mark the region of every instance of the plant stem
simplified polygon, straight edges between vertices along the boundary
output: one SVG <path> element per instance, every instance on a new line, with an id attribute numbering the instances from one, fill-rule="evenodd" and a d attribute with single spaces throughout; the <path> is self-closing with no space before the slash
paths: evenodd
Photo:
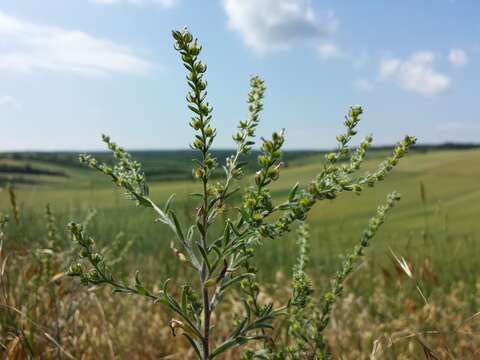
<path id="1" fill-rule="evenodd" d="M 205 283 L 207 279 L 207 265 L 203 259 L 202 264 L 201 281 L 204 312 L 204 323 L 203 346 L 203 354 L 204 360 L 209 360 L 209 351 L 210 319 L 211 315 L 208 289 Z M 208 220 L 208 171 L 205 166 L 204 176 L 202 177 L 203 187 L 203 192 L 204 194 L 203 199 L 202 224 L 203 226 L 202 243 L 204 250 L 208 255 L 208 244 L 207 240 Z M 202 152 L 204 164 L 208 154 L 208 150 L 205 146 Z M 207 141 L 204 130 L 202 127 L 202 136 L 204 140 L 205 145 Z"/>
<path id="2" fill-rule="evenodd" d="M 209 336 L 210 320 L 211 312 L 210 314 L 209 301 L 209 296 L 207 287 L 204 285 L 202 285 L 203 291 L 204 316 L 204 325 L 203 348 L 203 356 L 205 360 L 208 360 L 209 356 Z"/>

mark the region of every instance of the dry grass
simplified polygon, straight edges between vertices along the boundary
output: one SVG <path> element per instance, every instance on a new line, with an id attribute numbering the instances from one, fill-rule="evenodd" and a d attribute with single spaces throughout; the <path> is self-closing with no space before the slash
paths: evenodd
<path id="1" fill-rule="evenodd" d="M 178 359 L 193 358 L 182 336 L 173 337 L 168 324 L 170 317 L 164 308 L 140 298 L 129 296 L 111 296 L 108 289 L 100 288 L 88 291 L 62 275 L 62 267 L 69 256 L 68 252 L 56 253 L 45 250 L 9 250 L 1 250 L 0 297 L 0 355 L 9 359 L 39 358 L 46 359 Z M 475 359 L 480 357 L 480 314 L 473 311 L 480 307 L 480 277 L 474 290 L 460 282 L 448 291 L 443 291 L 429 263 L 420 264 L 415 270 L 423 284 L 432 284 L 434 290 L 427 294 L 427 304 L 419 295 L 413 282 L 393 264 L 373 279 L 373 293 L 367 296 L 357 294 L 356 285 L 359 280 L 355 275 L 350 280 L 343 298 L 336 306 L 331 324 L 326 335 L 336 359 Z M 230 299 L 226 318 L 213 319 L 218 333 L 225 333 L 233 313 L 241 311 L 241 305 Z M 278 273 L 275 297 L 281 298 L 286 280 Z M 239 352 L 226 354 L 224 359 L 239 359 Z M 278 341 L 286 341 L 284 334 L 277 334 Z"/>

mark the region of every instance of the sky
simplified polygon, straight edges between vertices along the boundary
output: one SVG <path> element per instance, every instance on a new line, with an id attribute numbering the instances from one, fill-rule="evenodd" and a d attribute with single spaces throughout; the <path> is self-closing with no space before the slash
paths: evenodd
<path id="1" fill-rule="evenodd" d="M 214 110 L 213 124 L 218 130 L 215 148 L 233 148 L 232 135 L 238 122 L 247 116 L 246 101 L 250 76 L 258 74 L 266 81 L 267 89 L 258 135 L 267 137 L 274 131 L 286 128 L 286 149 L 326 149 L 335 145 L 335 135 L 341 132 L 343 118 L 351 105 L 360 104 L 364 109 L 363 119 L 359 127 L 359 137 L 372 133 L 377 145 L 393 144 L 405 134 L 416 135 L 421 143 L 464 142 L 480 142 L 480 111 L 478 105 L 480 90 L 480 0 L 367 0 L 79 0 L 0 0 L 0 151 L 29 150 L 102 150 L 101 133 L 107 133 L 115 141 L 129 149 L 185 149 L 193 137 L 193 131 L 188 125 L 190 116 L 185 99 L 187 88 L 184 69 L 173 45 L 171 30 L 187 26 L 204 47 L 200 58 L 207 64 L 208 99 Z"/>

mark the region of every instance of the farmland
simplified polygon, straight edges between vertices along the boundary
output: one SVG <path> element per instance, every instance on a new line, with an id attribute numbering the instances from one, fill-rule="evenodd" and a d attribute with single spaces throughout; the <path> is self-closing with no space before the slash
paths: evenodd
<path id="1" fill-rule="evenodd" d="M 426 254 L 411 250 L 435 245 L 433 238 L 437 241 L 436 261 L 451 262 L 439 250 L 443 248 L 445 241 L 453 241 L 455 252 L 471 251 L 470 246 L 475 246 L 474 235 L 480 232 L 480 224 L 477 220 L 480 209 L 480 188 L 478 180 L 480 176 L 480 153 L 477 149 L 459 150 L 417 151 L 408 156 L 390 177 L 373 189 L 367 189 L 363 195 L 345 194 L 332 204 L 328 200 L 314 208 L 309 220 L 312 229 L 315 246 L 312 250 L 316 261 L 328 267 L 329 259 L 333 259 L 356 240 L 369 217 L 388 192 L 395 189 L 402 194 L 402 200 L 382 231 L 382 235 L 372 250 L 385 253 L 386 246 L 399 249 L 404 248 L 421 257 Z M 95 236 L 101 239 L 111 233 L 121 231 L 135 238 L 136 248 L 140 251 L 160 251 L 169 240 L 164 238 L 165 233 L 145 212 L 124 199 L 124 194 L 99 174 L 76 163 L 74 155 L 66 161 L 24 160 L 3 160 L 3 163 L 29 164 L 33 169 L 37 168 L 55 175 L 34 174 L 26 176 L 18 186 L 17 193 L 21 210 L 30 216 L 41 218 L 45 204 L 50 203 L 55 212 L 65 221 L 91 209 L 98 210 L 98 219 L 109 219 L 95 222 Z M 195 203 L 190 195 L 198 190 L 199 184 L 188 178 L 190 161 L 188 152 L 172 156 L 183 160 L 166 159 L 178 168 L 171 173 L 183 173 L 178 180 L 150 181 L 150 192 L 153 198 L 160 203 L 164 202 L 172 193 L 176 194 L 176 207 L 181 210 Z M 317 174 L 322 165 L 323 155 L 313 153 L 287 153 L 284 169 L 279 180 L 271 188 L 274 197 L 280 202 L 287 194 L 290 186 L 296 182 L 305 185 Z M 273 267 L 285 270 L 290 268 L 289 255 L 292 250 L 288 241 L 280 244 L 268 244 L 264 256 L 282 260 Z M 364 166 L 366 170 L 372 170 L 387 151 L 379 150 L 374 152 Z M 9 206 L 8 193 L 4 190 L 0 195 L 0 210 L 7 210 Z M 161 159 L 146 161 L 146 172 L 160 172 L 155 166 L 155 161 L 163 166 Z M 453 267 L 447 266 L 447 275 L 456 271 Z M 243 184 L 248 185 L 248 175 Z M 185 212 L 185 218 L 193 216 Z M 249 166 L 255 167 L 252 159 Z"/>
<path id="2" fill-rule="evenodd" d="M 308 218 L 312 236 L 308 271 L 316 283 L 325 282 L 336 270 L 341 256 L 356 243 L 376 207 L 392 189 L 402 193 L 402 200 L 392 213 L 369 249 L 363 263 L 347 284 L 349 295 L 338 307 L 358 307 L 358 303 L 347 304 L 355 297 L 364 298 L 368 306 L 362 316 L 378 321 L 373 308 L 401 319 L 417 315 L 409 322 L 424 327 L 432 325 L 450 326 L 446 319 L 423 318 L 420 298 L 406 277 L 399 274 L 391 253 L 405 258 L 418 275 L 418 281 L 433 310 L 457 305 L 448 302 L 455 296 L 463 301 L 455 321 L 460 322 L 474 314 L 478 301 L 476 294 L 479 278 L 476 271 L 480 266 L 480 238 L 480 150 L 474 149 L 418 149 L 409 154 L 385 181 L 359 195 L 350 193 L 342 194 L 334 203 L 326 200 L 314 207 Z M 12 235 L 4 246 L 14 249 L 41 247 L 45 231 L 44 207 L 48 202 L 56 218 L 56 224 L 61 234 L 61 248 L 67 251 L 71 247 L 65 228 L 68 221 L 82 219 L 96 211 L 87 229 L 101 244 L 107 246 L 116 239 L 123 243 L 132 242 L 132 250 L 122 263 L 121 272 L 133 273 L 142 262 L 142 275 L 146 282 L 154 283 L 167 272 L 181 279 L 186 273 L 171 254 L 169 233 L 156 222 L 150 212 L 124 200 L 124 194 L 96 172 L 78 165 L 73 154 L 42 155 L 22 154 L 4 154 L 0 162 L 5 170 L 0 176 L 2 184 L 13 183 L 21 218 L 18 225 L 11 223 L 7 229 Z M 145 165 L 146 173 L 151 175 L 150 196 L 159 203 L 165 202 L 172 192 L 176 194 L 175 207 L 183 223 L 192 220 L 196 201 L 190 195 L 198 190 L 199 184 L 191 179 L 189 152 L 169 153 L 164 154 L 134 153 Z M 288 283 L 296 256 L 295 235 L 287 234 L 282 240 L 266 241 L 259 249 L 256 259 L 262 279 L 269 285 L 264 290 L 268 296 L 277 297 Z M 313 152 L 286 152 L 280 179 L 270 187 L 275 201 L 279 202 L 287 196 L 291 185 L 298 181 L 303 186 L 318 173 L 323 163 L 323 153 Z M 351 329 L 366 326 L 359 317 L 345 318 L 342 311 L 339 315 L 331 340 L 341 349 L 343 342 L 357 342 L 357 350 L 370 351 L 374 339 L 389 331 L 388 326 L 381 330 L 368 321 L 372 335 L 356 339 Z M 373 151 L 363 168 L 372 171 L 388 150 L 380 149 Z M 449 347 L 462 342 L 470 352 L 479 336 L 469 334 L 467 340 L 453 335 Z M 0 212 L 11 213 L 9 193 L 5 186 L 0 193 Z M 107 315 L 112 327 L 116 324 L 119 307 Z M 255 153 L 249 160 L 247 168 L 250 174 L 255 167 Z M 124 355 L 132 350 L 118 344 L 118 351 Z M 225 212 L 225 217 L 236 215 L 233 206 Z M 344 340 L 335 337 L 336 332 L 346 333 Z M 241 185 L 249 185 L 251 176 L 246 176 Z M 112 336 L 119 341 L 121 337 L 111 328 Z M 382 296 L 382 307 L 377 302 L 378 296 Z M 226 152 L 219 152 L 217 156 L 223 158 Z M 440 344 L 427 337 L 431 344 Z M 107 159 L 101 152 L 97 157 Z"/>

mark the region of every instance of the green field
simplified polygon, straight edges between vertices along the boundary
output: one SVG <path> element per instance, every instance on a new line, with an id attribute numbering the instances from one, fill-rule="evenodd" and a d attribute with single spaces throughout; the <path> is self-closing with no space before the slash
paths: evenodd
<path id="1" fill-rule="evenodd" d="M 311 233 L 308 270 L 316 287 L 314 296 L 318 299 L 325 290 L 344 255 L 356 244 L 370 217 L 389 192 L 396 190 L 402 194 L 402 201 L 391 212 L 356 271 L 347 279 L 343 296 L 335 306 L 332 323 L 326 331 L 326 337 L 338 359 L 368 359 L 376 341 L 383 344 L 382 359 L 398 359 L 425 358 L 423 344 L 428 344 L 440 358 L 474 359 L 479 352 L 480 330 L 478 319 L 480 280 L 478 273 L 480 263 L 480 149 L 435 149 L 417 148 L 405 157 L 388 177 L 373 188 L 366 188 L 361 195 L 342 193 L 335 201 L 325 200 L 316 205 L 309 214 Z M 157 289 L 168 275 L 177 285 L 192 274 L 173 255 L 170 246 L 172 237 L 168 229 L 156 223 L 152 211 L 134 205 L 100 173 L 78 165 L 75 154 L 4 154 L 0 158 L 0 212 L 14 217 L 8 184 L 13 184 L 20 220 L 9 222 L 0 256 L 7 269 L 0 274 L 3 296 L 0 305 L 0 329 L 9 346 L 8 353 L 35 358 L 35 354 L 59 359 L 58 348 L 32 325 L 31 319 L 55 336 L 75 358 L 98 358 L 98 354 L 115 353 L 119 359 L 176 358 L 186 353 L 186 342 L 179 337 L 172 338 L 168 326 L 172 314 L 164 308 L 132 296 L 112 295 L 108 287 L 86 289 L 62 273 L 76 255 L 65 225 L 72 220 L 80 222 L 94 214 L 87 226 L 87 233 L 95 238 L 103 250 L 132 241 L 132 249 L 113 269 L 117 274 L 130 275 L 141 269 L 141 280 Z M 172 192 L 176 194 L 175 208 L 181 223 L 194 221 L 197 202 L 190 194 L 199 191 L 199 184 L 190 176 L 191 152 L 143 152 L 134 154 L 145 166 L 150 183 L 150 195 L 159 204 L 164 203 Z M 265 240 L 256 252 L 255 259 L 262 285 L 261 302 L 280 301 L 289 296 L 291 270 L 297 255 L 294 231 L 278 240 Z M 279 180 L 270 186 L 275 202 L 282 202 L 295 182 L 305 185 L 322 169 L 324 154 L 317 152 L 287 152 Z M 54 253 L 46 251 L 47 225 L 44 206 L 51 204 L 60 237 Z M 233 297 L 225 305 L 227 310 L 216 321 L 216 331 L 224 337 L 229 330 L 231 307 L 238 308 L 239 304 Z M 385 148 L 371 151 L 361 171 L 372 169 L 389 153 Z M 406 260 L 415 278 L 409 279 L 393 260 L 391 251 Z M 248 172 L 239 186 L 251 185 L 255 159 L 253 155 L 248 161 Z M 241 199 L 239 193 L 226 212 L 224 218 L 237 216 L 235 206 Z M 241 353 L 233 351 L 225 359 L 238 359 Z M 10 334 L 24 334 L 24 340 L 18 340 Z M 108 162 L 107 153 L 95 154 Z M 221 152 L 216 154 L 221 160 L 227 152 Z M 426 299 L 418 294 L 420 288 Z"/>
<path id="2" fill-rule="evenodd" d="M 444 274 L 446 285 L 460 277 L 474 282 L 473 269 L 480 265 L 480 261 L 468 255 L 479 250 L 478 239 L 480 232 L 480 149 L 465 150 L 446 150 L 414 151 L 406 157 L 388 178 L 373 189 L 367 189 L 360 196 L 348 193 L 342 195 L 334 202 L 326 201 L 315 206 L 309 217 L 312 233 L 312 271 L 324 274 L 333 271 L 340 255 L 354 243 L 376 207 L 392 189 L 402 193 L 402 201 L 390 217 L 375 242 L 369 257 L 379 264 L 389 261 L 389 247 L 417 262 L 428 257 L 440 274 Z M 123 231 L 126 238 L 135 240 L 134 247 L 139 255 L 156 253 L 162 266 L 170 267 L 169 234 L 162 226 L 153 222 L 153 215 L 144 209 L 136 208 L 132 202 L 124 200 L 124 194 L 95 171 L 77 165 L 70 155 L 62 162 L 57 159 L 3 159 L 0 163 L 35 168 L 63 174 L 62 176 L 38 174 L 25 176 L 16 186 L 19 205 L 22 211 L 30 220 L 23 230 L 28 242 L 35 238 L 38 226 L 42 226 L 44 205 L 49 202 L 57 216 L 61 229 L 71 219 L 81 219 L 89 209 L 99 210 L 90 231 L 101 242 L 108 243 L 113 235 Z M 322 166 L 323 154 L 307 153 L 290 154 L 280 178 L 271 188 L 275 198 L 279 201 L 285 198 L 291 185 L 298 181 L 303 185 L 313 178 Z M 198 190 L 198 184 L 190 179 L 179 178 L 175 181 L 152 181 L 150 185 L 152 198 L 161 203 L 172 193 L 177 194 L 176 206 L 184 221 L 191 219 L 195 203 L 190 194 Z M 280 242 L 265 242 L 259 257 L 259 263 L 288 274 L 290 267 L 294 260 L 294 241 L 288 236 Z M 387 150 L 376 150 L 364 164 L 364 169 L 373 169 Z M 8 211 L 9 203 L 7 190 L 0 193 L 0 210 Z M 185 152 L 177 163 L 178 171 L 186 174 L 188 165 Z M 147 172 L 162 163 L 162 159 L 147 157 Z M 244 184 L 248 184 L 250 176 L 245 176 Z M 421 185 L 424 189 L 423 201 L 421 195 Z M 166 162 L 172 164 L 173 160 L 167 157 Z M 276 275 L 274 270 L 265 276 Z"/>

